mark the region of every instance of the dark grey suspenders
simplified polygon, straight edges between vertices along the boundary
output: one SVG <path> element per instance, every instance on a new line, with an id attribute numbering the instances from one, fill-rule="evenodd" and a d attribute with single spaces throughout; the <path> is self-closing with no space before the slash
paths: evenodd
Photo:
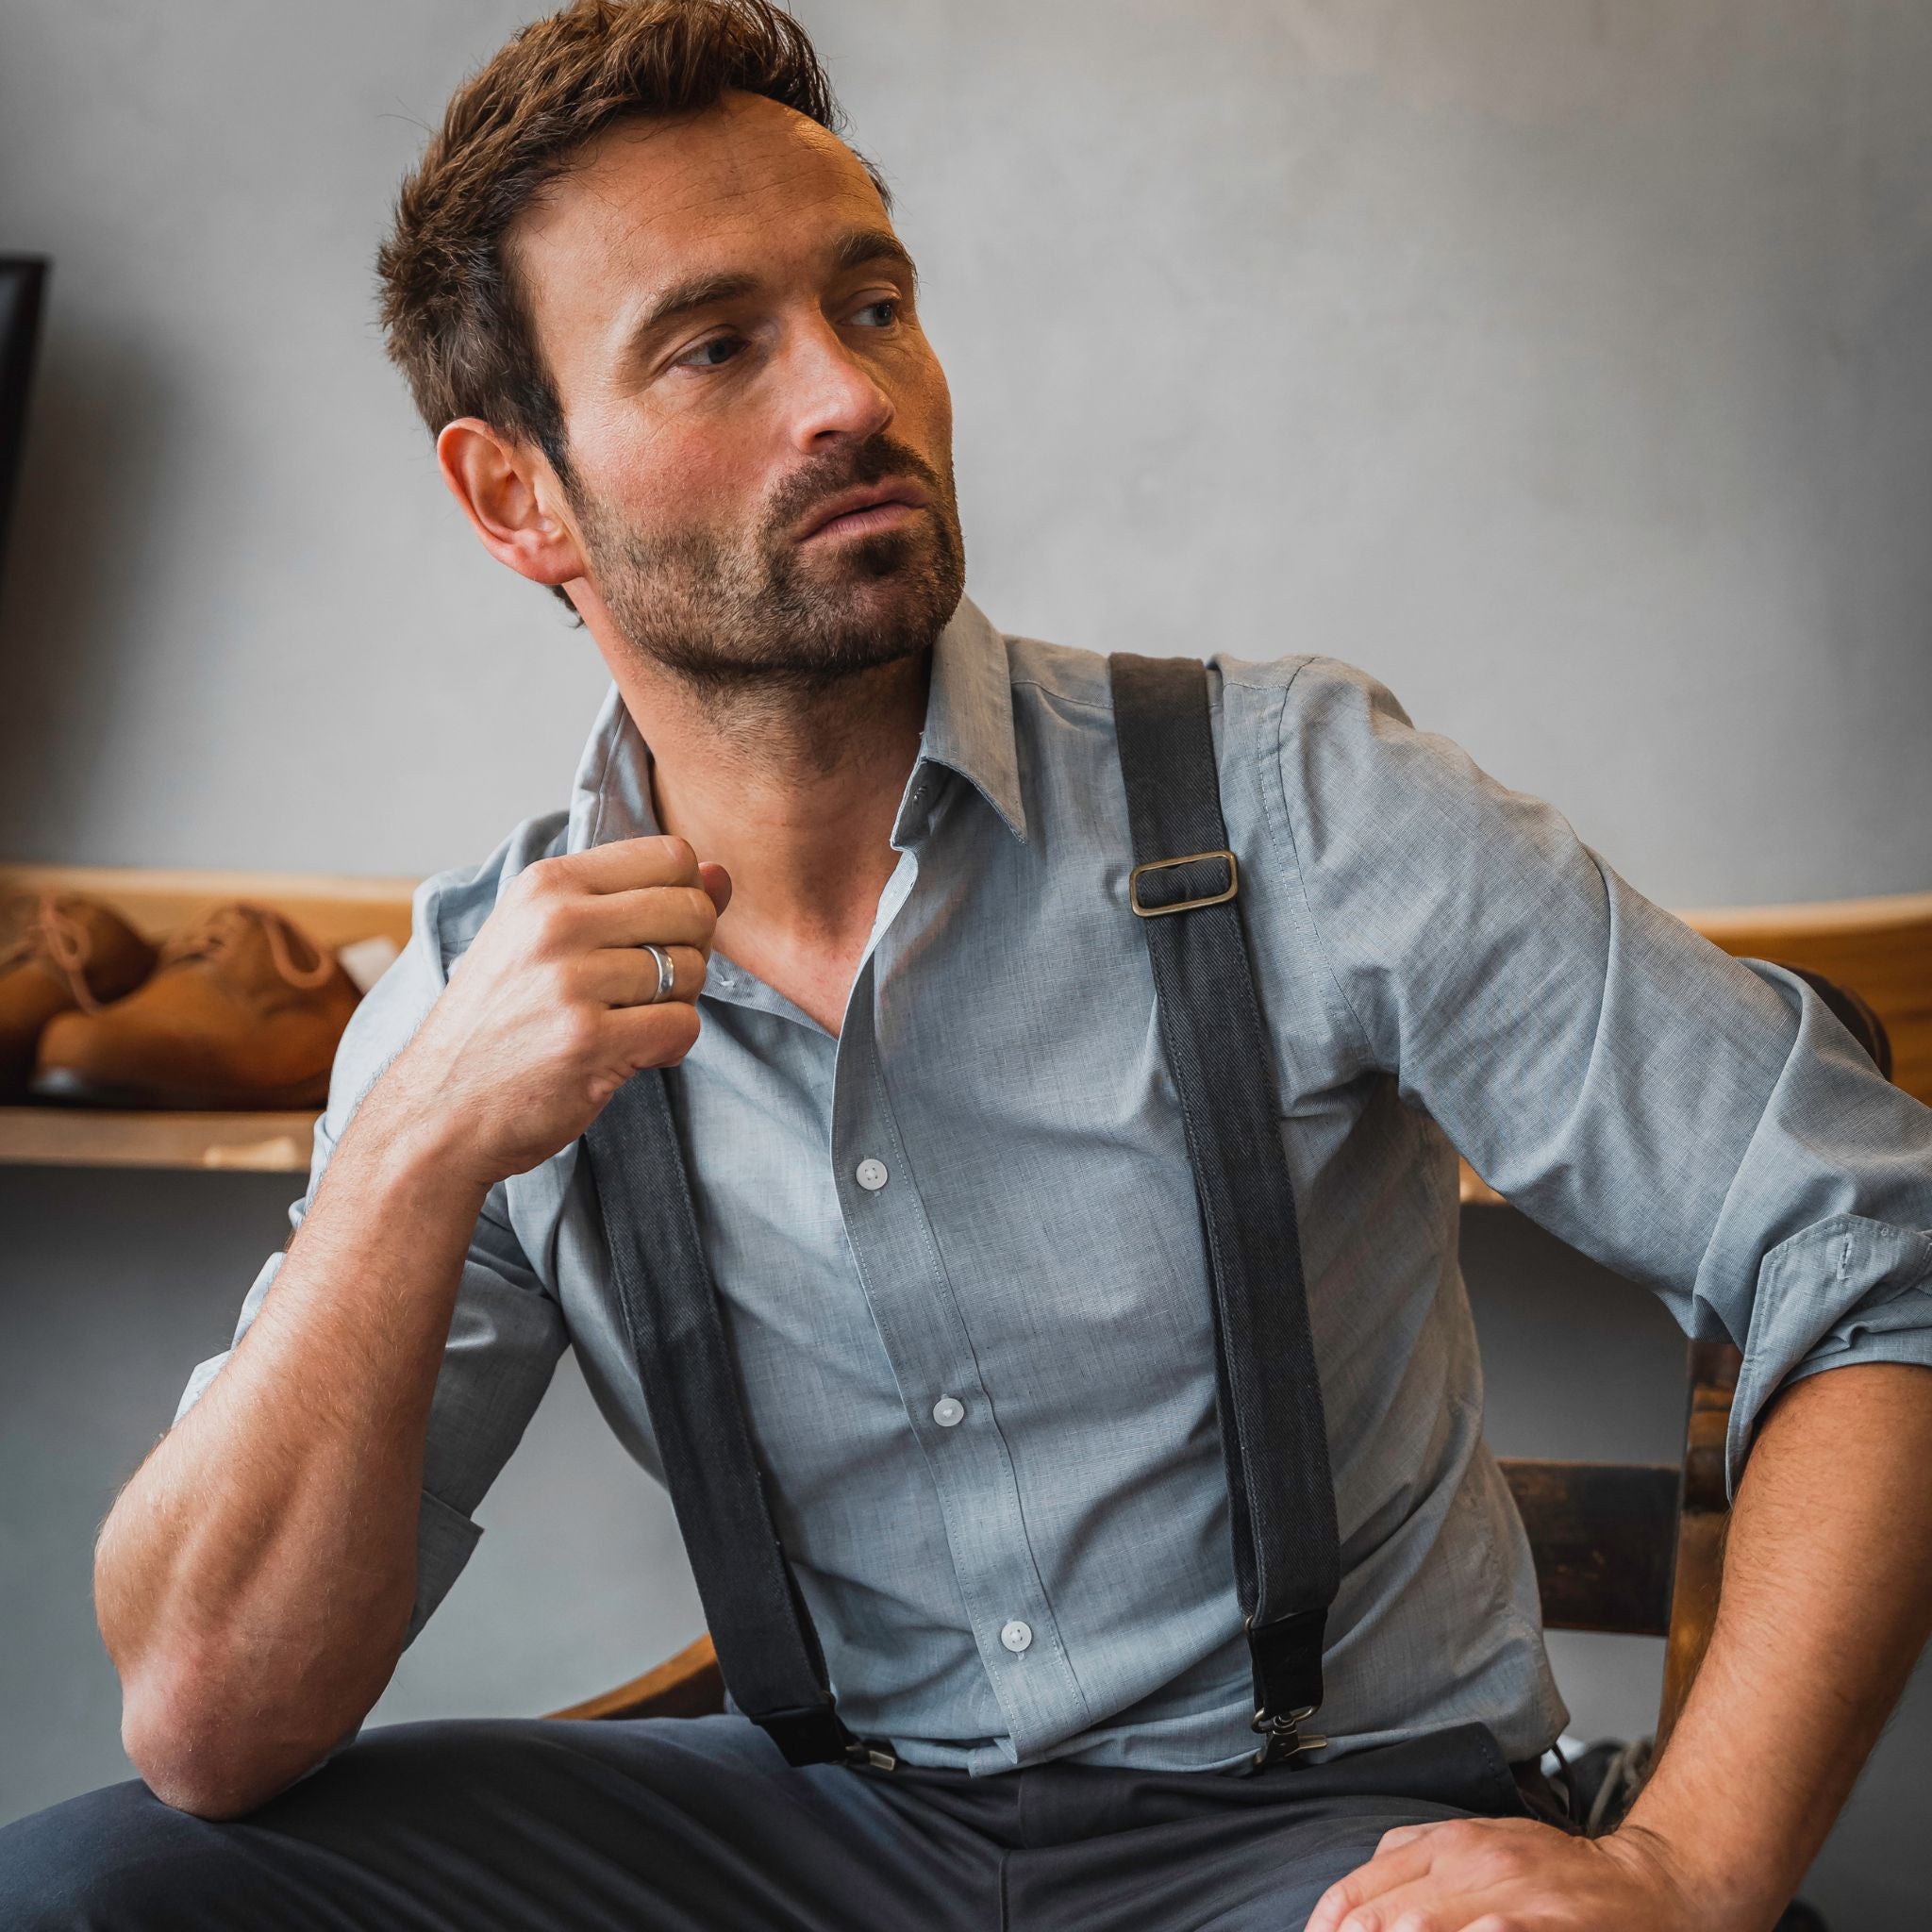
<path id="1" fill-rule="evenodd" d="M 1340 1585 L 1339 1543 L 1324 1418 L 1312 1346 L 1293 1193 L 1280 1136 L 1270 1045 L 1256 991 L 1240 907 L 1238 860 L 1225 842 L 1204 662 L 1112 653 L 1108 663 L 1135 858 L 1128 892 L 1150 948 L 1165 1056 L 1179 1092 L 1213 1280 L 1220 1429 L 1228 1479 L 1236 1582 L 1251 1651 L 1262 1764 L 1326 1742 L 1298 1731 L 1323 1702 L 1322 1656 L 1325 1615 Z"/>
<path id="2" fill-rule="evenodd" d="M 715 1291 L 700 1244 L 686 1168 L 669 1100 L 665 1069 L 644 1069 L 626 1081 L 583 1136 L 610 1250 L 621 1306 L 671 1498 L 726 1687 L 743 1713 L 765 1729 L 792 1766 L 843 1759 L 895 1766 L 889 1743 L 857 1739 L 836 1715 L 821 1647 L 774 1524 L 725 1342 Z"/>
<path id="3" fill-rule="evenodd" d="M 1135 859 L 1128 892 L 1151 953 L 1166 1058 L 1180 1095 L 1212 1278 L 1219 1417 L 1228 1479 L 1235 1574 L 1253 1662 L 1259 1766 L 1325 1742 L 1298 1729 L 1321 1704 L 1323 1630 L 1339 1581 L 1338 1538 L 1322 1405 L 1312 1351 L 1292 1191 L 1281 1143 L 1269 1043 L 1257 997 L 1240 909 L 1238 865 L 1223 824 L 1204 662 L 1114 653 L 1108 660 Z M 628 1079 L 582 1138 L 613 1261 L 620 1302 L 672 1499 L 725 1683 L 740 1709 L 770 1734 L 791 1765 L 844 1760 L 892 1766 L 890 1744 L 855 1737 L 838 1717 L 812 1623 L 775 1532 L 702 1248 L 670 1100 L 671 1069 L 645 1069 Z"/>

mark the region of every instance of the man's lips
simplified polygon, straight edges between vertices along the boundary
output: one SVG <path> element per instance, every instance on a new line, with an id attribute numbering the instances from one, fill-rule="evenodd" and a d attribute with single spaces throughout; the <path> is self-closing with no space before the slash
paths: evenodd
<path id="1" fill-rule="evenodd" d="M 894 527 L 929 505 L 926 492 L 916 483 L 904 482 L 870 486 L 843 492 L 819 508 L 796 539 L 802 542 L 820 536 L 858 535 Z"/>

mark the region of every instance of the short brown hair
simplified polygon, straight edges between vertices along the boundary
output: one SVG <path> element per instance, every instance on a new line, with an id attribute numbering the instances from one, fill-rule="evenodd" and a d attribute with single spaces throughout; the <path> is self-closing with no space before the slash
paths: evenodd
<path id="1" fill-rule="evenodd" d="M 795 20 L 767 0 L 575 0 L 575 4 L 524 27 L 452 96 L 442 123 L 399 192 L 391 232 L 377 254 L 382 319 L 391 357 L 407 377 L 419 411 L 433 434 L 457 417 L 472 415 L 542 450 L 568 489 L 572 483 L 560 402 L 536 344 L 529 308 L 503 246 L 511 224 L 597 133 L 619 119 L 701 110 L 730 88 L 772 98 L 842 136 L 843 120 L 810 41 Z M 889 209 L 891 195 L 876 167 L 859 157 Z"/>

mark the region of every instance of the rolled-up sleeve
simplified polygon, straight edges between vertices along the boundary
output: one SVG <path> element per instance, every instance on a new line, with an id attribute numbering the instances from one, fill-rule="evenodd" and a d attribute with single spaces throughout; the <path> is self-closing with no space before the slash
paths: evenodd
<path id="1" fill-rule="evenodd" d="M 1727 1482 L 1736 1487 L 1763 1405 L 1787 1380 L 1848 1363 L 1879 1360 L 1932 1365 L 1932 1109 L 1890 1084 L 1803 976 L 1769 960 L 1734 958 L 1636 891 L 1548 803 L 1500 785 L 1446 736 L 1417 730 L 1391 691 L 1367 672 L 1330 658 L 1303 660 L 1288 680 L 1279 743 L 1283 815 L 1313 935 L 1369 1066 L 1391 1074 L 1404 1101 L 1432 1117 L 1482 1177 L 1531 1218 L 1579 1250 L 1656 1291 L 1692 1338 L 1733 1341 L 1744 1355 L 1727 1441 Z"/>
<path id="2" fill-rule="evenodd" d="M 517 1444 L 549 1385 L 567 1336 L 558 1307 L 528 1262 L 511 1224 L 501 1183 L 487 1197 L 467 1251 L 427 1424 L 418 1535 L 417 1590 L 404 1648 L 413 1641 L 464 1568 L 482 1532 L 473 1514 Z M 405 1045 L 447 982 L 438 910 L 445 884 L 476 885 L 478 869 L 436 875 L 415 891 L 410 943 L 357 1006 L 336 1052 L 326 1111 L 317 1122 L 308 1187 L 289 1209 L 292 1242 L 334 1150 L 366 1092 Z M 219 1374 L 263 1305 L 287 1257 L 287 1247 L 268 1257 L 247 1293 L 228 1349 L 194 1366 L 173 1420 L 177 1424 Z"/>

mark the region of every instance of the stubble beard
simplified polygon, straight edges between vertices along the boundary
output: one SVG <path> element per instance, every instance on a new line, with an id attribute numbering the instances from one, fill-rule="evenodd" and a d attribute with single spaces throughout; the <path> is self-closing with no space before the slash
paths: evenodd
<path id="1" fill-rule="evenodd" d="M 594 583 L 624 641 L 642 658 L 675 675 L 707 708 L 761 708 L 769 702 L 834 699 L 862 673 L 929 650 L 964 594 L 964 557 L 950 465 L 943 476 L 904 445 L 874 441 L 837 470 L 792 479 L 754 538 L 734 542 L 713 528 L 645 533 L 625 523 L 599 498 L 577 501 L 580 530 Z M 785 535 L 818 503 L 842 490 L 908 475 L 925 487 L 931 507 L 903 525 L 860 538 L 828 539 L 816 557 Z"/>

